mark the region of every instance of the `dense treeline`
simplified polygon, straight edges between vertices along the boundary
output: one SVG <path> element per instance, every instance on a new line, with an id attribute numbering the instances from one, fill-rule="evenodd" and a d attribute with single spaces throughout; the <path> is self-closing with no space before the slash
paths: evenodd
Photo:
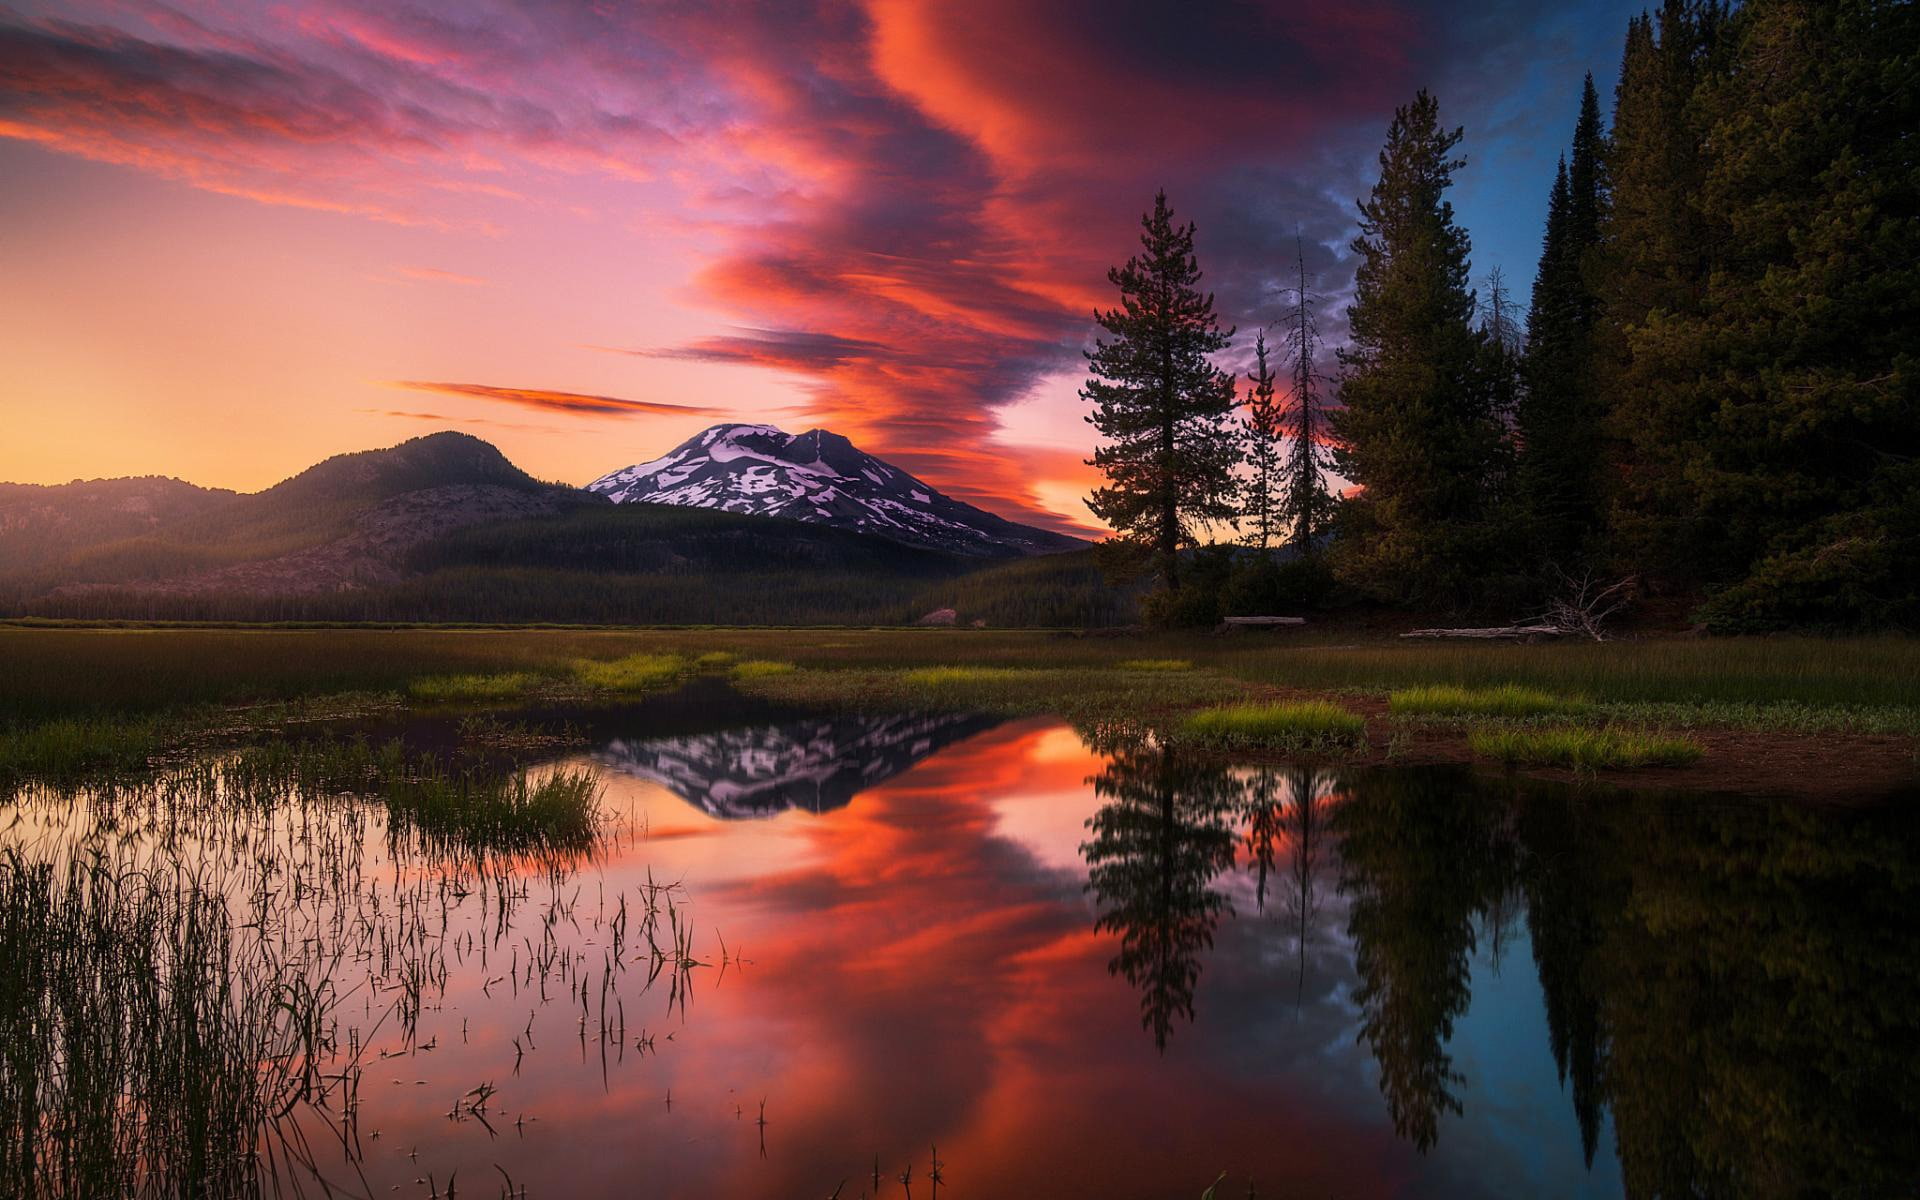
<path id="1" fill-rule="evenodd" d="M 1350 343 L 1339 350 L 1339 406 L 1319 414 L 1310 361 L 1294 380 L 1292 416 L 1280 422 L 1263 340 L 1237 447 L 1219 423 L 1220 382 L 1184 359 L 1225 345 L 1192 255 L 1192 226 L 1173 226 L 1162 197 L 1146 224 L 1145 254 L 1114 274 L 1123 309 L 1100 317 L 1122 345 L 1099 344 L 1087 393 L 1098 419 L 1127 433 L 1095 459 L 1110 479 L 1098 502 L 1123 535 L 1163 565 L 1149 611 L 1168 622 L 1201 621 L 1225 608 L 1219 589 L 1251 571 L 1273 575 L 1275 439 L 1309 447 L 1294 473 L 1314 484 L 1327 464 L 1356 487 L 1339 506 L 1323 571 L 1314 530 L 1293 511 L 1292 583 L 1239 590 L 1275 602 L 1303 602 L 1335 583 L 1357 598 L 1425 608 L 1533 611 L 1579 581 L 1635 579 L 1647 590 L 1691 598 L 1701 621 L 1718 631 L 1912 626 L 1920 621 L 1920 248 L 1920 10 L 1893 0 L 1672 0 L 1630 23 L 1609 126 L 1590 78 L 1555 180 L 1523 340 L 1497 277 L 1472 287 L 1469 238 L 1446 198 L 1464 138 L 1425 91 L 1394 115 L 1372 192 L 1361 204 Z M 1209 581 L 1178 576 L 1176 550 L 1222 522 L 1220 499 L 1190 478 L 1238 457 L 1252 464 L 1236 512 L 1255 549 Z M 1316 416 L 1324 421 L 1332 463 L 1314 458 Z"/>

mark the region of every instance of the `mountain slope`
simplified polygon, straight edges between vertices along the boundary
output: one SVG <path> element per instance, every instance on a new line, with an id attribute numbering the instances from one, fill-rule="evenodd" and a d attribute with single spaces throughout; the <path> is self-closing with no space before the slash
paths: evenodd
<path id="1" fill-rule="evenodd" d="M 543 483 L 517 469 L 487 441 L 448 431 L 410 440 L 390 448 L 335 456 L 257 494 L 216 493 L 217 498 L 184 505 L 170 518 L 149 523 L 130 538 L 69 542 L 65 555 L 36 563 L 30 574 L 55 592 L 104 587 L 131 587 L 153 593 L 307 593 L 393 581 L 403 574 L 403 559 L 415 546 L 465 526 L 558 514 L 584 505 L 605 506 L 605 502 L 576 489 Z"/>
<path id="2" fill-rule="evenodd" d="M 621 504 L 639 502 L 714 509 L 749 515 L 774 516 L 824 524 L 975 557 L 1006 557 L 1072 550 L 1086 544 L 1078 539 L 1013 522 L 944 495 L 918 479 L 857 448 L 847 438 L 818 428 L 796 436 L 767 425 L 725 424 L 713 426 L 662 457 L 611 473 L 587 485 L 587 489 Z"/>
<path id="3" fill-rule="evenodd" d="M 202 488 L 173 478 L 152 476 L 78 481 L 57 485 L 0 484 L 0 573 L 15 574 L 43 567 L 84 548 L 146 535 L 167 524 L 222 504 L 235 496 L 232 492 Z"/>

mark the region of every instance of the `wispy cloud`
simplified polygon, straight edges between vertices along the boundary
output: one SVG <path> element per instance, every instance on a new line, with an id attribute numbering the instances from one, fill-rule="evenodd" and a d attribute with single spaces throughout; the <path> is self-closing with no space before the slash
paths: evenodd
<path id="1" fill-rule="evenodd" d="M 631 416 L 644 415 L 712 417 L 726 415 L 726 409 L 627 399 L 602 395 L 457 382 L 397 380 L 391 386 L 441 394 L 474 398 L 520 406 L 547 412 L 597 416 Z"/>

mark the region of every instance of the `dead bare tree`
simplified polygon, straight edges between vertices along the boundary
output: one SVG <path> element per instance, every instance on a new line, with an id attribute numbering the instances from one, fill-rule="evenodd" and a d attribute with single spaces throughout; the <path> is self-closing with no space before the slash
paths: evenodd
<path id="1" fill-rule="evenodd" d="M 1597 642 L 1608 640 L 1607 623 L 1634 601 L 1638 593 L 1639 577 L 1631 575 L 1608 583 L 1589 569 L 1576 578 L 1556 566 L 1557 587 L 1544 612 L 1532 619 L 1532 623 L 1549 625 L 1568 635 L 1584 636 Z"/>

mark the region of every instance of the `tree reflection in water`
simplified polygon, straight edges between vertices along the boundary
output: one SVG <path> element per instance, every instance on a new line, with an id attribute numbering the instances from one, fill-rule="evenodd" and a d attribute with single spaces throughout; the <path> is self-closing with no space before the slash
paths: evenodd
<path id="1" fill-rule="evenodd" d="M 1639 795 L 1476 776 L 1463 770 L 1376 770 L 1335 776 L 1301 767 L 1239 771 L 1186 761 L 1164 746 L 1120 745 L 1092 784 L 1103 801 L 1083 848 L 1101 929 L 1120 939 L 1109 968 L 1140 988 L 1142 1021 L 1163 1050 L 1179 1017 L 1194 1018 L 1194 995 L 1219 922 L 1233 916 L 1226 881 L 1243 847 L 1255 906 L 1283 918 L 1301 979 L 1329 879 L 1344 904 L 1359 1038 L 1371 1051 L 1385 1104 L 1398 1132 L 1424 1151 L 1434 1145 L 1470 1090 L 1448 1046 L 1472 999 L 1473 973 L 1524 932 L 1537 973 L 1550 1053 L 1573 1110 L 1582 1151 L 1591 1166 L 1609 1114 L 1628 1194 L 1653 1196 L 1913 1195 L 1920 1167 L 1920 933 L 1920 815 L 1909 802 L 1835 810 L 1775 801 Z"/>
<path id="2" fill-rule="evenodd" d="M 1115 748 L 1106 767 L 1090 782 L 1104 804 L 1088 822 L 1091 838 L 1080 848 L 1089 868 L 1088 888 L 1101 908 L 1095 929 L 1118 934 L 1121 946 L 1108 968 L 1141 989 L 1141 1021 L 1163 1051 L 1177 1016 L 1192 1017 L 1200 954 L 1210 946 L 1221 914 L 1231 909 L 1225 896 L 1210 886 L 1214 878 L 1233 864 L 1235 839 L 1230 820 L 1237 809 L 1240 787 L 1226 769 L 1187 761 L 1163 746 L 1139 742 Z"/>

